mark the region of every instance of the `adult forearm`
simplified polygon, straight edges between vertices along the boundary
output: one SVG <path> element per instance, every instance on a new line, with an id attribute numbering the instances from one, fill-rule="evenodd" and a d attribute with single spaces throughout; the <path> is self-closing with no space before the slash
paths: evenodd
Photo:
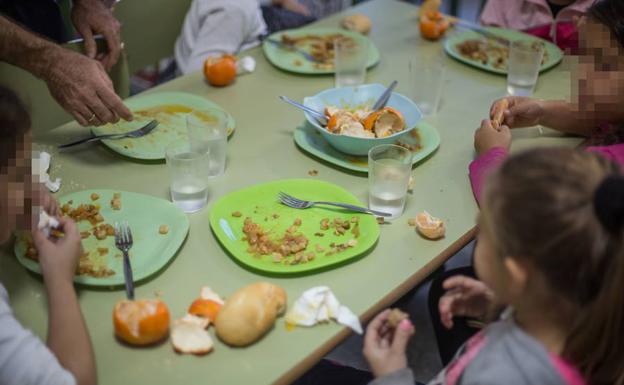
<path id="1" fill-rule="evenodd" d="M 63 48 L 52 42 L 41 37 L 34 33 L 27 30 L 4 16 L 0 16 L 0 60 L 10 63 L 24 69 L 40 78 L 44 78 L 48 73 L 51 63 L 58 59 L 62 52 Z"/>
<path id="2" fill-rule="evenodd" d="M 597 123 L 595 116 L 587 113 L 582 113 L 575 105 L 565 101 L 545 101 L 543 106 L 544 110 L 544 114 L 540 120 L 540 125 L 547 127 L 566 133 L 571 134 L 585 136 L 589 136 Z"/>
<path id="3" fill-rule="evenodd" d="M 48 334 L 47 345 L 57 358 L 62 366 L 73 374 L 79 385 L 91 385 L 96 383 L 96 373 L 94 356 L 88 332 L 79 305 L 76 294 L 71 282 L 64 282 L 46 281 L 48 295 L 49 309 Z"/>

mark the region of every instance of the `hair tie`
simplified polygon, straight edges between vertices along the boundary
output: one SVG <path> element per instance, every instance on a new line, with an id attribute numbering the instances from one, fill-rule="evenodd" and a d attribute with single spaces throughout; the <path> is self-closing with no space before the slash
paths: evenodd
<path id="1" fill-rule="evenodd" d="M 624 226 L 624 177 L 620 176 L 609 176 L 603 180 L 596 190 L 594 197 L 594 206 L 596 214 L 599 220 L 604 227 L 611 232 L 619 232 Z"/>

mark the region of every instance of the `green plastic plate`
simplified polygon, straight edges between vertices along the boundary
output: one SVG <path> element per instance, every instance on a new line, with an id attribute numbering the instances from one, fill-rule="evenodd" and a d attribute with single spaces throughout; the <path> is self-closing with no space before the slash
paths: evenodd
<path id="1" fill-rule="evenodd" d="M 187 133 L 185 115 L 194 109 L 222 108 L 209 100 L 200 96 L 181 92 L 162 92 L 160 93 L 152 93 L 135 97 L 125 101 L 126 106 L 134 113 L 134 120 L 130 122 L 121 121 L 116 124 L 109 124 L 98 127 L 91 127 L 91 131 L 96 135 L 115 133 L 123 133 L 137 129 L 154 119 L 159 121 L 159 126 L 149 134 L 140 138 L 129 138 L 118 140 L 103 140 L 102 143 L 114 151 L 132 158 L 146 160 L 160 160 L 165 159 L 165 150 L 167 145 L 176 139 L 188 137 Z M 228 125 L 228 136 L 233 133 L 235 126 L 235 120 L 231 118 Z"/>
<path id="2" fill-rule="evenodd" d="M 294 139 L 296 144 L 304 151 L 318 158 L 330 163 L 346 169 L 359 172 L 368 173 L 368 158 L 349 155 L 341 152 L 332 147 L 322 136 L 315 127 L 306 122 L 306 123 L 295 129 Z M 413 164 L 416 164 L 424 159 L 434 152 L 440 146 L 440 137 L 436 128 L 424 121 L 420 121 L 417 126 L 413 131 L 414 135 L 406 135 L 399 140 L 411 146 L 419 146 L 413 152 Z"/>
<path id="3" fill-rule="evenodd" d="M 210 223 L 215 236 L 235 261 L 253 271 L 270 275 L 298 275 L 325 270 L 336 267 L 363 256 L 376 245 L 380 233 L 379 226 L 373 216 L 325 206 L 317 206 L 303 210 L 292 209 L 279 203 L 276 198 L 280 190 L 303 200 L 320 200 L 340 202 L 364 206 L 357 198 L 343 188 L 323 181 L 306 179 L 294 179 L 277 181 L 253 186 L 228 194 L 215 203 L 210 212 Z M 243 240 L 244 235 L 242 228 L 246 217 L 250 217 L 255 222 L 270 232 L 271 239 L 278 240 L 298 217 L 302 222 L 300 230 L 310 241 L 305 253 L 314 252 L 316 255 L 314 260 L 303 264 L 289 265 L 273 262 L 272 255 L 256 256 L 248 252 L 248 243 Z M 355 237 L 349 229 L 343 236 L 336 236 L 331 229 L 326 231 L 320 231 L 320 221 L 325 218 L 332 220 L 336 218 L 349 219 L 359 217 L 360 234 L 356 246 L 327 257 L 324 252 L 316 252 L 316 245 L 320 245 L 329 251 L 331 243 L 342 244 Z M 237 211 L 241 213 L 242 217 L 235 217 L 231 214 Z M 324 232 L 324 237 L 314 236 L 318 232 Z M 228 229 L 232 231 L 228 237 Z M 272 216 L 277 213 L 277 219 Z"/>
<path id="4" fill-rule="evenodd" d="M 448 38 L 445 43 L 445 51 L 452 57 L 461 62 L 483 70 L 499 74 L 506 75 L 508 70 L 497 68 L 491 65 L 491 63 L 483 64 L 480 61 L 472 60 L 461 55 L 456 47 L 459 44 L 467 40 L 479 39 L 483 39 L 483 36 L 473 31 L 463 31 Z M 548 58 L 541 67 L 540 72 L 545 71 L 559 64 L 563 58 L 563 51 L 554 44 L 545 40 L 517 31 L 493 27 L 489 27 L 488 30 L 497 35 L 512 41 L 517 40 L 527 40 L 542 41 L 545 45 L 545 51 L 548 55 Z"/>
<path id="5" fill-rule="evenodd" d="M 319 68 L 313 63 L 307 60 L 299 53 L 287 50 L 265 41 L 263 44 L 263 50 L 267 58 L 272 64 L 281 69 L 286 71 L 303 74 L 334 74 L 334 68 Z M 367 68 L 375 66 L 380 61 L 380 55 L 379 51 L 372 41 L 366 37 L 358 33 L 337 28 L 303 28 L 301 29 L 289 30 L 273 33 L 269 38 L 275 40 L 281 41 L 282 35 L 286 34 L 293 37 L 298 37 L 308 35 L 322 35 L 341 34 L 358 40 L 363 39 L 368 39 L 369 43 L 369 53 L 368 57 Z"/>
<path id="6" fill-rule="evenodd" d="M 73 201 L 72 207 L 77 207 L 82 203 L 97 204 L 101 205 L 100 212 L 104 218 L 104 222 L 114 226 L 115 222 L 127 221 L 132 231 L 134 244 L 130 251 L 130 256 L 133 272 L 134 281 L 139 281 L 148 277 L 162 269 L 174 256 L 183 243 L 189 230 L 189 222 L 185 214 L 172 203 L 165 200 L 146 195 L 123 191 L 107 190 L 84 190 L 63 196 L 59 201 L 60 205 Z M 103 263 L 116 273 L 111 276 L 99 278 L 83 275 L 75 275 L 74 282 L 81 284 L 95 286 L 115 286 L 124 284 L 123 263 L 122 253 L 114 245 L 114 237 L 108 237 L 104 240 L 99 241 L 92 235 L 82 241 L 84 250 L 91 252 L 90 258 L 98 265 Z M 20 238 L 15 244 L 14 251 L 18 261 L 28 269 L 37 273 L 41 273 L 38 263 L 25 257 L 26 242 Z M 120 192 L 122 205 L 121 210 L 112 210 L 110 202 L 115 192 Z M 92 227 L 88 221 L 80 221 L 79 226 L 80 231 L 89 231 Z M 160 224 L 169 226 L 169 232 L 164 235 L 159 233 Z M 108 248 L 108 253 L 103 256 L 99 256 L 96 247 Z M 97 194 L 101 197 L 94 202 L 90 198 L 92 192 Z"/>

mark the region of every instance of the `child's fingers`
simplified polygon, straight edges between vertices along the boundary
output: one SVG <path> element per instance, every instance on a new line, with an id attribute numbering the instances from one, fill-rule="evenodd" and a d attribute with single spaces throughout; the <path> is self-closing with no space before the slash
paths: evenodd
<path id="1" fill-rule="evenodd" d="M 400 322 L 399 326 L 395 329 L 394 336 L 392 341 L 391 348 L 395 353 L 405 353 L 406 347 L 411 337 L 414 333 L 414 328 L 412 324 L 409 319 L 405 319 Z"/>
<path id="2" fill-rule="evenodd" d="M 488 119 L 483 119 L 481 125 L 481 129 L 486 130 L 494 130 L 494 128 L 492 124 L 492 121 Z"/>
<path id="3" fill-rule="evenodd" d="M 366 332 L 364 339 L 364 345 L 372 348 L 378 344 L 380 339 L 380 334 L 379 332 L 387 317 L 390 311 L 391 310 L 387 309 L 380 313 L 371 321 L 367 327 Z"/>
<path id="4" fill-rule="evenodd" d="M 447 329 L 451 329 L 453 325 L 452 318 L 453 320 L 453 313 L 452 309 L 453 307 L 453 303 L 457 297 L 453 294 L 446 294 L 440 298 L 438 306 L 440 317 L 441 322 Z"/>
<path id="5" fill-rule="evenodd" d="M 457 289 L 457 288 L 473 286 L 475 280 L 469 277 L 461 275 L 456 275 L 448 278 L 444 281 L 442 285 L 444 289 L 449 290 Z"/>

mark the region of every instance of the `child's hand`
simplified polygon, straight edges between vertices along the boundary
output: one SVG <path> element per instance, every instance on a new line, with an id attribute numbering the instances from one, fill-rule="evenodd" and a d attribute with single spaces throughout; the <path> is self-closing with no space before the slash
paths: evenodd
<path id="1" fill-rule="evenodd" d="M 79 259 L 83 251 L 81 243 L 81 238 L 76 224 L 70 219 L 63 217 L 59 219 L 60 224 L 59 228 L 64 234 L 63 238 L 55 239 L 48 239 L 41 231 L 37 230 L 33 232 L 33 240 L 38 252 L 41 269 L 46 283 L 53 281 L 72 282 Z"/>
<path id="2" fill-rule="evenodd" d="M 387 320 L 390 310 L 387 309 L 375 317 L 370 323 L 367 328 L 364 343 L 364 348 L 363 353 L 375 377 L 380 377 L 407 367 L 406 347 L 409 340 L 414 333 L 414 328 L 409 320 L 403 320 L 396 329 L 392 330 L 387 324 Z"/>
<path id="3" fill-rule="evenodd" d="M 494 301 L 494 294 L 484 283 L 475 279 L 463 276 L 453 276 L 443 282 L 443 288 L 448 291 L 440 298 L 439 305 L 439 311 L 442 324 L 448 329 L 453 328 L 453 317 L 460 316 L 464 316 L 476 318 L 480 320 L 485 320 L 493 307 Z"/>
<path id="4" fill-rule="evenodd" d="M 273 3 L 274 5 L 278 5 L 287 10 L 296 13 L 300 14 L 304 16 L 311 16 L 311 13 L 308 8 L 297 0 L 274 0 Z"/>
<path id="5" fill-rule="evenodd" d="M 495 147 L 502 147 L 509 150 L 511 143 L 511 133 L 508 127 L 504 125 L 499 128 L 498 130 L 493 127 L 490 120 L 483 120 L 480 128 L 476 130 L 474 137 L 474 144 L 477 155 L 480 155 L 490 150 Z"/>
<path id="6" fill-rule="evenodd" d="M 508 108 L 504 113 L 504 117 L 503 124 L 504 124 L 511 128 L 531 127 L 540 124 L 540 121 L 544 114 L 544 110 L 543 101 L 526 97 L 506 97 L 509 104 Z M 494 113 L 494 107 L 498 101 L 496 101 L 492 106 L 490 110 L 490 115 L 493 119 Z"/>

